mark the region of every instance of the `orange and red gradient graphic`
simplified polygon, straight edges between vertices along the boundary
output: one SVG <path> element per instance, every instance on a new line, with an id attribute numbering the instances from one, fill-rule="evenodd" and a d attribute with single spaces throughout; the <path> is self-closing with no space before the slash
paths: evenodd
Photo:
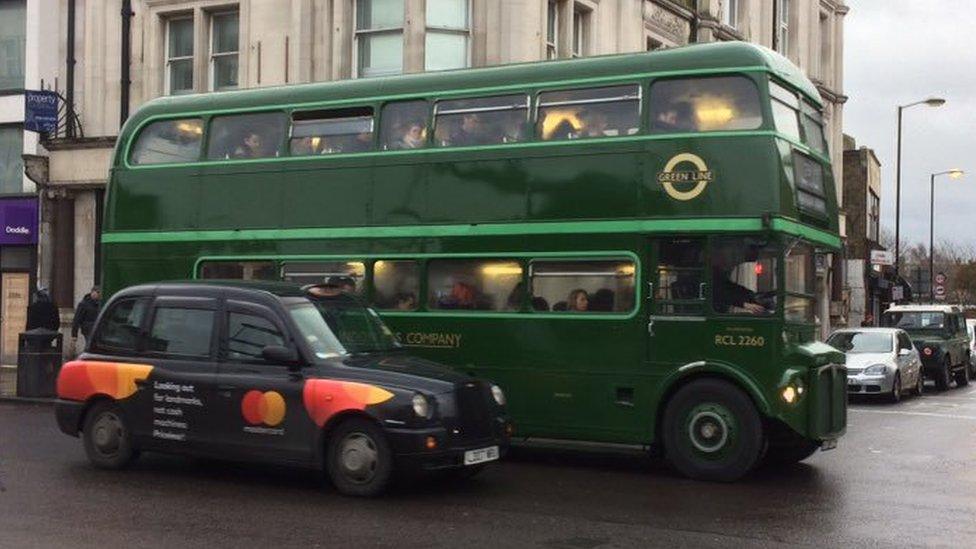
<path id="1" fill-rule="evenodd" d="M 136 380 L 145 380 L 153 369 L 151 365 L 139 364 L 87 361 L 72 361 L 67 363 L 61 368 L 57 381 L 57 394 L 59 398 L 68 400 L 83 401 L 95 395 L 105 395 L 117 400 L 126 398 L 137 392 Z"/>
<path id="2" fill-rule="evenodd" d="M 333 415 L 346 410 L 363 410 L 368 406 L 385 402 L 393 398 L 394 394 L 382 388 L 367 384 L 354 382 L 319 379 L 307 380 L 303 390 L 303 402 L 308 413 L 317 426 L 322 427 Z"/>
<path id="3" fill-rule="evenodd" d="M 252 425 L 262 424 L 273 427 L 279 425 L 285 417 L 286 407 L 285 401 L 280 393 L 273 391 L 263 392 L 256 390 L 250 390 L 244 396 L 241 403 L 242 414 L 246 422 Z"/>

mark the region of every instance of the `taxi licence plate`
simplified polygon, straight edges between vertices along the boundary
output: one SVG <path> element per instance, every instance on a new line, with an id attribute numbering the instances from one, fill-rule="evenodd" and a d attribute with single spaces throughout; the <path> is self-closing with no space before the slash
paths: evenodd
<path id="1" fill-rule="evenodd" d="M 485 448 L 472 450 L 464 452 L 464 465 L 472 465 L 485 462 L 497 460 L 499 457 L 499 449 L 497 445 Z"/>

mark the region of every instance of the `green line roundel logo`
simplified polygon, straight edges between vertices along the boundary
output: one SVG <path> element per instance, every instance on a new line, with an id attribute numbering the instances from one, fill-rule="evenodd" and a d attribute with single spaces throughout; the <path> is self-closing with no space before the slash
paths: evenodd
<path id="1" fill-rule="evenodd" d="M 667 163 L 662 171 L 657 173 L 657 178 L 669 196 L 677 200 L 686 201 L 694 199 L 702 193 L 708 184 L 714 180 L 714 173 L 708 169 L 707 165 L 701 157 L 691 153 L 680 153 L 671 158 Z M 688 165 L 695 169 L 676 169 Z"/>

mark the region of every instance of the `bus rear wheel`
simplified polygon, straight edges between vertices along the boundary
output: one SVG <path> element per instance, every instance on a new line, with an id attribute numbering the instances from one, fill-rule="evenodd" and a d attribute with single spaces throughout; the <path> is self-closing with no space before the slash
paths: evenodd
<path id="1" fill-rule="evenodd" d="M 665 457 L 672 467 L 688 477 L 703 480 L 729 482 L 739 479 L 755 467 L 762 454 L 764 435 L 761 418 L 748 395 L 731 383 L 718 379 L 701 379 L 689 383 L 677 391 L 668 403 L 664 415 L 662 429 Z"/>

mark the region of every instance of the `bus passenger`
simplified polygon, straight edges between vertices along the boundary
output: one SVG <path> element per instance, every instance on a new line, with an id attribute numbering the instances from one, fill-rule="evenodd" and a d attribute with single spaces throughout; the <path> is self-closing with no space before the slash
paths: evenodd
<path id="1" fill-rule="evenodd" d="M 589 301 L 589 311 L 613 312 L 615 297 L 614 291 L 607 288 L 601 288 L 595 292 Z"/>
<path id="2" fill-rule="evenodd" d="M 394 149 L 415 149 L 423 147 L 424 141 L 424 124 L 420 122 L 410 122 L 404 126 L 405 130 L 402 137 L 399 142 L 394 145 Z"/>
<path id="3" fill-rule="evenodd" d="M 317 154 L 315 144 L 312 137 L 303 137 L 292 140 L 291 153 L 294 156 L 305 156 Z"/>
<path id="4" fill-rule="evenodd" d="M 592 109 L 581 112 L 581 117 L 583 121 L 583 126 L 580 137 L 601 137 L 613 135 L 615 132 L 611 133 L 605 113 L 599 110 Z"/>
<path id="5" fill-rule="evenodd" d="M 682 101 L 673 103 L 666 108 L 659 112 L 652 122 L 652 128 L 657 131 L 676 132 L 697 131 L 697 125 L 694 120 L 692 110 L 689 103 Z"/>
<path id="6" fill-rule="evenodd" d="M 417 308 L 417 301 L 415 295 L 411 292 L 397 294 L 394 299 L 396 310 L 411 311 Z"/>
<path id="7" fill-rule="evenodd" d="M 447 144 L 451 146 L 470 146 L 479 145 L 484 142 L 484 127 L 480 116 L 476 113 L 468 113 L 462 115 L 462 119 L 456 131 L 449 138 Z"/>
<path id="8" fill-rule="evenodd" d="M 589 297 L 586 291 L 582 289 L 576 289 L 571 291 L 567 300 L 566 311 L 585 312 L 589 310 Z"/>
<path id="9" fill-rule="evenodd" d="M 372 132 L 362 132 L 357 134 L 354 138 L 347 141 L 345 146 L 341 147 L 341 152 L 346 153 L 351 153 L 366 152 L 372 149 Z"/>
<path id="10" fill-rule="evenodd" d="M 250 158 L 260 158 L 268 156 L 265 151 L 262 137 L 257 131 L 248 131 L 241 143 L 234 151 L 233 158 L 249 159 Z"/>

